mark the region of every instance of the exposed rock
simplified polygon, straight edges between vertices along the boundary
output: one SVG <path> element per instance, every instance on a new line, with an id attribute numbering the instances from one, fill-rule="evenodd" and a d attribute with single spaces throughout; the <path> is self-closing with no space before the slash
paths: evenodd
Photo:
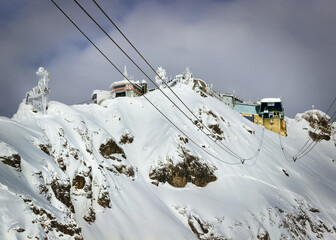
<path id="1" fill-rule="evenodd" d="M 189 138 L 185 137 L 179 136 L 179 140 L 185 144 L 187 144 L 189 140 L 187 139 Z"/>
<path id="2" fill-rule="evenodd" d="M 54 193 L 56 198 L 61 202 L 67 206 L 73 213 L 75 212 L 74 207 L 72 204 L 71 199 L 70 190 L 71 186 L 69 182 L 67 180 L 66 183 L 62 183 L 58 180 L 54 180 L 51 184 L 51 187 Z"/>
<path id="3" fill-rule="evenodd" d="M 283 173 L 288 177 L 289 177 L 289 175 L 285 169 L 282 169 Z"/>
<path id="4" fill-rule="evenodd" d="M 105 144 L 101 144 L 99 150 L 103 157 L 107 159 L 110 159 L 112 154 L 121 154 L 122 157 L 126 159 L 126 156 L 122 148 L 118 146 L 116 142 L 111 139 Z"/>
<path id="5" fill-rule="evenodd" d="M 38 188 L 39 188 L 39 194 L 44 195 L 49 202 L 51 198 L 52 197 L 50 193 L 49 192 L 48 186 L 47 188 L 44 184 L 40 184 Z"/>
<path id="6" fill-rule="evenodd" d="M 251 134 L 255 134 L 255 131 L 251 129 L 244 125 L 243 124 L 243 128 Z"/>
<path id="7" fill-rule="evenodd" d="M 271 239 L 268 232 L 267 231 L 263 229 L 263 231 L 257 235 L 257 239 L 260 240 L 271 240 Z"/>
<path id="8" fill-rule="evenodd" d="M 120 162 L 122 161 L 122 160 L 114 156 L 110 156 L 110 159 Z"/>
<path id="9" fill-rule="evenodd" d="M 92 178 L 89 184 L 88 182 L 84 187 L 83 190 L 85 191 L 86 195 L 86 196 L 88 199 L 92 199 L 92 193 L 93 195 L 92 190 Z"/>
<path id="10" fill-rule="evenodd" d="M 329 227 L 324 224 L 316 214 L 320 213 L 319 209 L 312 207 L 308 204 L 302 201 L 296 200 L 299 206 L 293 206 L 293 212 L 288 212 L 278 209 L 281 219 L 279 226 L 279 228 L 283 228 L 288 230 L 291 239 L 309 239 L 312 233 L 315 238 L 323 239 L 323 233 L 333 231 Z"/>
<path id="11" fill-rule="evenodd" d="M 21 172 L 22 168 L 21 170 L 21 158 L 19 154 L 13 154 L 10 156 L 0 156 L 0 160 L 5 164 L 10 166 L 14 168 L 16 171 Z"/>
<path id="12" fill-rule="evenodd" d="M 255 131 L 254 131 L 247 129 L 247 131 L 251 134 L 255 134 Z"/>
<path id="13" fill-rule="evenodd" d="M 217 180 L 217 178 L 214 174 L 214 168 L 208 166 L 205 162 L 201 162 L 199 158 L 190 154 L 189 155 L 189 151 L 182 147 L 182 152 L 181 156 L 183 161 L 173 165 L 173 161 L 169 159 L 167 164 L 162 164 L 157 168 L 152 169 L 149 175 L 150 179 L 155 180 L 153 183 L 158 185 L 158 182 L 163 183 L 167 182 L 171 185 L 175 187 L 183 187 L 189 182 L 195 184 L 196 186 L 203 187 L 209 183 Z"/>
<path id="14" fill-rule="evenodd" d="M 96 218 L 96 215 L 93 209 L 91 208 L 93 207 L 90 207 L 87 212 L 85 216 L 84 215 L 83 219 L 90 224 L 93 224 L 91 223 L 95 222 Z"/>
<path id="15" fill-rule="evenodd" d="M 92 152 L 93 142 L 91 137 L 94 133 L 90 131 L 89 130 L 87 127 L 83 128 L 84 129 L 80 128 L 77 127 L 73 129 L 79 134 L 79 135 L 83 143 L 85 144 L 86 152 L 92 155 Z M 85 125 L 85 122 L 84 123 Z"/>
<path id="16" fill-rule="evenodd" d="M 194 124 L 199 128 L 204 130 L 204 126 L 207 126 L 208 130 L 210 129 L 212 133 L 208 134 L 214 139 L 220 141 L 224 139 L 223 131 L 218 123 L 220 118 L 221 119 L 223 123 L 227 124 L 224 118 L 219 116 L 211 110 L 210 110 L 206 107 L 204 106 L 198 109 L 198 115 L 199 115 L 198 119 L 194 121 Z M 207 133 L 210 131 L 206 131 Z"/>
<path id="17" fill-rule="evenodd" d="M 51 145 L 49 144 L 39 144 L 39 148 L 48 155 L 51 156 L 51 152 L 50 154 L 51 150 Z"/>
<path id="18" fill-rule="evenodd" d="M 205 112 L 209 115 L 210 115 L 216 119 L 218 118 L 218 116 L 210 110 L 207 112 Z"/>
<path id="19" fill-rule="evenodd" d="M 315 213 L 319 213 L 320 212 L 319 209 L 312 207 L 310 207 L 309 211 Z"/>
<path id="20" fill-rule="evenodd" d="M 13 229 L 19 233 L 25 232 L 25 229 L 21 227 L 17 227 Z"/>
<path id="21" fill-rule="evenodd" d="M 91 167 L 88 167 L 88 169 L 84 171 L 82 170 L 78 172 L 75 172 L 74 177 L 72 180 L 72 187 L 73 187 L 71 192 L 72 202 L 74 202 L 74 203 L 78 200 L 77 197 L 86 198 L 89 203 L 90 201 L 90 204 L 92 208 L 93 194 L 93 187 Z"/>
<path id="22" fill-rule="evenodd" d="M 75 191 L 74 191 L 71 193 L 75 196 L 85 196 L 86 198 L 91 200 L 92 198 L 93 193 L 92 190 L 92 167 L 90 166 L 89 165 L 88 169 L 75 172 L 74 177 L 72 180 L 72 187 L 73 185 Z"/>
<path id="23" fill-rule="evenodd" d="M 59 222 L 55 220 L 52 220 L 50 223 L 50 227 L 56 229 L 64 234 L 72 236 L 74 236 L 74 234 L 80 234 L 81 232 L 81 228 L 80 228 L 75 225 L 64 224 Z M 76 236 L 78 240 L 79 239 L 83 239 L 84 238 L 80 236 Z"/>
<path id="24" fill-rule="evenodd" d="M 193 124 L 194 123 L 199 129 L 204 129 L 204 127 L 202 123 L 204 122 L 201 120 L 194 120 Z"/>
<path id="25" fill-rule="evenodd" d="M 131 166 L 132 167 L 128 167 L 125 165 L 113 165 L 117 171 L 118 173 L 123 174 L 129 177 L 133 177 L 135 176 L 135 172 L 133 167 Z"/>
<path id="26" fill-rule="evenodd" d="M 272 229 L 277 229 L 281 231 L 281 235 L 278 239 L 327 239 L 330 234 L 336 232 L 336 226 L 327 226 L 321 219 L 319 215 L 320 210 L 311 206 L 304 200 L 301 201 L 295 200 L 297 204 L 290 204 L 290 211 L 281 209 L 277 207 L 267 207 L 267 213 L 263 212 L 251 215 L 259 226 L 259 228 L 257 232 L 252 231 L 251 222 L 240 221 L 227 225 L 228 222 L 225 223 L 225 217 L 208 220 L 204 219 L 199 215 L 186 207 L 174 207 L 176 211 L 184 217 L 185 217 L 191 230 L 198 239 L 229 239 L 224 236 L 215 234 L 210 235 L 217 232 L 213 229 L 223 228 L 225 226 L 229 229 L 235 229 L 235 232 L 246 231 L 252 234 L 245 239 L 271 240 Z M 272 237 L 273 240 L 274 235 Z"/>
<path id="27" fill-rule="evenodd" d="M 86 148 L 86 152 L 88 152 L 91 156 L 92 154 L 92 150 L 88 148 Z"/>
<path id="28" fill-rule="evenodd" d="M 224 140 L 223 139 L 222 133 L 223 135 L 223 131 L 220 127 L 219 124 L 210 124 L 209 126 L 208 124 L 209 130 L 210 128 L 215 135 L 217 140 L 222 141 L 220 140 Z"/>
<path id="29" fill-rule="evenodd" d="M 180 214 L 187 219 L 188 224 L 191 230 L 199 240 L 229 240 L 225 236 L 217 234 L 214 230 L 213 228 L 213 224 L 210 223 L 204 220 L 199 216 L 195 213 L 184 208 L 175 207 L 175 208 L 178 212 Z"/>
<path id="30" fill-rule="evenodd" d="M 63 223 L 57 220 L 55 216 L 51 213 L 44 209 L 36 206 L 31 200 L 27 199 L 23 199 L 24 201 L 34 213 L 36 215 L 36 219 L 40 224 L 45 233 L 47 234 L 51 231 L 55 230 L 62 233 L 66 235 L 73 236 L 75 240 L 76 239 L 81 240 L 84 238 L 81 235 L 81 228 L 77 226 L 76 222 L 75 221 L 71 219 L 66 219 L 70 222 L 66 223 Z"/>
<path id="31" fill-rule="evenodd" d="M 77 149 L 73 147 L 70 147 L 69 152 L 74 158 L 74 159 L 78 160 L 79 158 L 79 152 L 81 152 Z"/>
<path id="32" fill-rule="evenodd" d="M 76 176 L 73 180 L 72 185 L 77 189 L 83 189 L 83 186 L 84 188 L 86 181 L 85 183 L 85 179 L 84 177 L 80 175 L 76 175 Z"/>
<path id="33" fill-rule="evenodd" d="M 322 140 L 324 140 L 329 141 L 331 137 L 329 137 L 331 136 L 323 133 L 318 133 L 311 131 L 308 132 L 310 137 L 311 138 L 315 141 L 318 142 Z"/>
<path id="34" fill-rule="evenodd" d="M 331 133 L 332 127 L 331 129 L 331 124 L 329 124 L 330 118 L 326 115 L 323 113 L 319 111 L 308 111 L 303 114 L 302 113 L 302 118 L 309 122 L 310 127 L 314 129 L 313 131 L 309 130 L 308 132 L 310 137 L 315 141 L 318 142 L 324 140 L 329 141 L 331 137 Z"/>
<path id="35" fill-rule="evenodd" d="M 114 168 L 106 167 L 107 170 L 117 175 L 118 173 Z"/>
<path id="36" fill-rule="evenodd" d="M 199 108 L 198 111 L 198 115 L 199 115 L 198 119 L 195 120 L 194 123 L 196 125 L 201 129 L 205 128 L 204 127 L 203 122 L 206 124 L 205 122 L 209 121 L 209 115 L 210 117 L 210 118 L 214 119 L 215 122 L 217 122 L 219 118 L 217 114 L 215 114 L 212 110 L 208 110 L 208 108 L 203 106 L 204 107 Z M 212 124 L 208 124 L 208 126 L 216 135 L 216 131 L 220 136 L 222 130 L 220 128 L 218 124 L 210 123 Z M 216 136 L 211 136 L 214 137 Z M 211 122 L 213 122 L 212 120 Z"/>
<path id="37" fill-rule="evenodd" d="M 60 170 L 61 168 L 64 173 L 66 170 L 66 164 L 65 166 L 64 161 L 62 157 L 58 157 L 60 158 L 57 158 L 57 163 L 60 168 Z"/>
<path id="38" fill-rule="evenodd" d="M 188 224 L 191 229 L 195 235 L 196 235 L 198 239 L 202 239 L 202 235 L 207 234 L 209 232 L 208 228 L 198 217 L 189 215 L 191 216 L 188 217 Z"/>
<path id="39" fill-rule="evenodd" d="M 330 127 L 329 120 L 331 119 L 320 111 L 309 111 L 305 113 L 304 113 L 302 117 L 308 122 L 309 122 L 309 125 L 313 128 L 320 127 L 318 128 L 324 129 L 324 132 L 328 132 Z"/>
<path id="40" fill-rule="evenodd" d="M 101 192 L 100 190 L 99 196 L 97 201 L 99 205 L 105 208 L 111 208 L 111 204 L 110 204 L 111 202 L 109 194 L 106 190 L 102 190 Z"/>
<path id="41" fill-rule="evenodd" d="M 119 143 L 120 144 L 127 144 L 127 143 L 131 144 L 133 142 L 134 138 L 134 136 L 132 136 L 132 135 L 128 133 L 124 133 L 121 137 Z"/>

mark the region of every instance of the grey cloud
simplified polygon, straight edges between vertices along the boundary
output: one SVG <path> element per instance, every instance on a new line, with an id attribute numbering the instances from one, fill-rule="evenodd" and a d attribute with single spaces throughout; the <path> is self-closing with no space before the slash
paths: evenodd
<path id="1" fill-rule="evenodd" d="M 336 31 L 332 26 L 336 21 L 336 3 L 326 0 L 318 1 L 282 0 L 192 1 L 150 1 L 118 3 L 119 8 L 114 8 L 110 1 L 101 1 L 101 5 L 108 10 L 110 16 L 116 19 L 120 27 L 151 63 L 154 67 L 163 66 L 171 76 L 180 73 L 189 65 L 194 75 L 214 84 L 214 88 L 220 92 L 231 92 L 234 88 L 238 95 L 246 100 L 254 100 L 264 97 L 282 97 L 286 107 L 286 113 L 292 117 L 297 113 L 310 109 L 312 104 L 325 111 L 336 92 L 336 71 L 333 65 L 336 61 Z M 34 4 L 29 7 L 36 11 L 16 20 L 5 32 L 9 36 L 0 38 L 0 49 L 6 52 L 7 58 L 1 56 L 0 69 L 2 73 L 1 88 L 11 89 L 12 104 L 1 104 L 1 115 L 9 115 L 14 113 L 25 92 L 36 84 L 34 74 L 39 64 L 47 67 L 52 77 L 50 84 L 52 88 L 51 98 L 69 104 L 89 99 L 93 89 L 107 89 L 110 83 L 122 77 L 94 50 L 68 21 L 49 4 L 44 3 L 41 8 L 48 11 L 39 16 Z M 99 33 L 89 21 L 71 4 L 63 5 L 85 28 L 88 33 L 116 64 L 120 69 L 126 63 L 130 72 L 137 79 L 145 78 L 113 45 L 103 34 Z M 114 38 L 137 60 L 139 59 L 103 17 L 89 4 L 86 5 L 111 33 Z M 1 90 L 2 100 L 8 95 L 8 91 Z M 153 77 L 153 73 L 141 63 L 148 74 Z M 24 42 L 22 32 L 30 33 Z M 22 86 L 19 92 L 15 90 L 18 86 Z M 41 29 L 46 29 L 43 36 Z M 33 27 L 40 24 L 41 28 Z M 6 63 L 13 65 L 9 67 Z"/>

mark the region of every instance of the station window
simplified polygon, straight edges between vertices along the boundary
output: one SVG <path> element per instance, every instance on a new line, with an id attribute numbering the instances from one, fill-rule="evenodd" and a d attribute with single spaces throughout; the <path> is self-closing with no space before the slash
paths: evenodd
<path id="1" fill-rule="evenodd" d="M 116 97 L 125 97 L 126 96 L 126 92 L 125 91 L 123 92 L 118 92 L 116 93 Z"/>
<path id="2" fill-rule="evenodd" d="M 123 88 L 127 86 L 124 84 L 122 85 L 118 85 L 113 87 L 113 89 Z"/>

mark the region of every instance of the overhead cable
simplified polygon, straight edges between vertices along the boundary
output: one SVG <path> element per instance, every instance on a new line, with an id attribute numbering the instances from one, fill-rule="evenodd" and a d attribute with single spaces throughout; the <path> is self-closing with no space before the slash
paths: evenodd
<path id="1" fill-rule="evenodd" d="M 313 140 L 309 135 L 309 138 L 305 143 L 299 150 L 297 153 L 292 156 L 287 156 L 282 142 L 281 136 L 279 136 L 280 144 L 280 146 L 282 150 L 284 155 L 288 162 L 288 157 L 292 159 L 294 162 L 299 159 L 303 158 L 305 156 L 316 146 L 319 141 L 320 140 Z M 334 99 L 327 110 L 325 114 L 325 119 L 327 116 L 327 115 L 336 101 L 336 96 Z M 318 129 L 318 127 L 315 127 L 313 134 L 315 134 Z M 334 116 L 336 113 L 336 112 L 332 115 Z M 328 122 L 330 122 L 331 118 L 330 118 Z"/>
<path id="2" fill-rule="evenodd" d="M 293 159 L 293 160 L 295 159 L 296 160 L 304 157 L 305 156 L 316 146 L 320 139 L 316 140 L 316 142 L 310 137 L 306 143 L 305 145 L 311 140 L 312 142 L 300 153 L 295 155 Z M 336 97 L 335 97 L 331 104 L 326 112 L 324 117 L 327 118 L 327 115 L 336 101 Z M 318 129 L 316 126 L 313 134 L 315 134 Z M 301 147 L 300 151 L 302 149 Z M 329 120 L 328 123 L 330 120 L 329 118 Z"/>
<path id="3" fill-rule="evenodd" d="M 219 145 L 217 141 L 213 139 L 200 127 L 174 102 L 146 73 L 142 70 L 139 66 L 119 45 L 101 26 L 82 6 L 77 0 L 73 0 L 80 8 L 97 26 L 101 30 L 117 47 L 141 72 L 145 75 L 148 80 L 152 82 L 165 97 L 188 119 L 204 134 L 214 142 L 218 146 L 232 156 L 238 159 L 243 163 L 247 160 L 250 160 L 254 158 L 258 152 L 258 151 L 251 157 L 247 158 L 243 158 L 234 152 L 228 147 L 220 141 L 222 146 Z M 210 135 L 213 135 L 212 131 L 196 116 L 168 85 L 158 74 L 160 78 L 173 93 L 181 102 L 192 114 L 196 119 L 198 119 L 201 124 L 209 131 Z M 142 58 L 150 67 L 154 72 L 157 76 L 156 72 L 148 62 L 121 31 L 118 27 L 117 29 L 131 45 Z M 98 4 L 94 1 L 97 6 L 103 13 L 112 23 L 116 28 L 116 24 L 112 21 Z"/>
<path id="4" fill-rule="evenodd" d="M 241 164 L 241 162 L 231 162 L 225 161 L 219 158 L 208 151 L 198 144 L 197 145 L 196 141 L 191 138 L 185 133 L 175 124 L 153 103 L 144 95 L 143 96 L 160 114 L 169 122 L 181 133 L 190 140 L 193 144 L 212 157 L 217 160 L 226 164 L 233 165 Z M 54 0 L 50 0 L 62 13 L 77 29 L 96 49 L 119 73 L 131 84 L 131 81 L 128 77 L 124 75 L 120 69 L 108 58 L 93 42 L 81 29 L 61 8 Z"/>

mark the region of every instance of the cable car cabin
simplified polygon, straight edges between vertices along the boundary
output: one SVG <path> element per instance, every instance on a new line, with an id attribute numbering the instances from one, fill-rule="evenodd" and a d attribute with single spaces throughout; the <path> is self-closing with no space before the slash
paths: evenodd
<path id="1" fill-rule="evenodd" d="M 286 129 L 286 123 L 284 119 L 284 108 L 282 104 L 281 99 L 277 98 L 265 98 L 261 100 L 259 112 L 258 114 L 262 121 L 262 125 L 267 129 L 280 134 L 284 136 L 287 136 Z"/>
<path id="2" fill-rule="evenodd" d="M 137 97 L 142 95 L 146 93 L 147 91 L 147 84 L 145 80 L 143 80 L 140 85 L 139 81 L 136 82 L 132 80 L 130 82 L 126 80 L 122 80 L 122 81 L 115 82 L 111 84 L 110 89 L 112 99 L 120 97 Z"/>

